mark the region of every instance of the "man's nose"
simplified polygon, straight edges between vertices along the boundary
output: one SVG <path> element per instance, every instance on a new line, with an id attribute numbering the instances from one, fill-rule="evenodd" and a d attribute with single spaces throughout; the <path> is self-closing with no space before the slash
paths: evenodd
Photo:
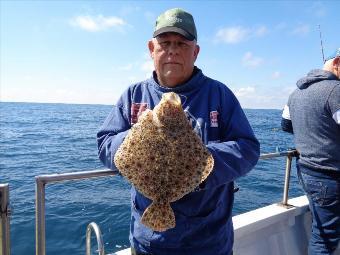
<path id="1" fill-rule="evenodd" d="M 179 46 L 177 42 L 172 42 L 169 47 L 168 49 L 168 53 L 171 54 L 177 54 L 179 51 Z"/>

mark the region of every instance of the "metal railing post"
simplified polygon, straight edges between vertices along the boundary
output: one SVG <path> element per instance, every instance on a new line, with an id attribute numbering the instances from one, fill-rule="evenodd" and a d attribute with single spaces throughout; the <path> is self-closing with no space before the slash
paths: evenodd
<path id="1" fill-rule="evenodd" d="M 279 205 L 289 208 L 292 206 L 288 204 L 288 195 L 290 179 L 291 171 L 292 158 L 295 157 L 297 157 L 299 155 L 297 151 L 297 150 L 294 149 L 286 151 L 264 154 L 260 155 L 260 159 L 270 159 L 276 157 L 280 157 L 285 156 L 287 157 L 286 164 L 285 175 L 285 179 L 283 193 L 283 197 L 282 202 L 279 203 Z"/>
<path id="2" fill-rule="evenodd" d="M 38 178 L 36 178 L 36 255 L 45 255 L 45 224 L 45 183 Z"/>
<path id="3" fill-rule="evenodd" d="M 10 212 L 9 205 L 9 185 L 7 184 L 0 184 L 0 237 L 0 255 L 10 255 L 10 223 L 9 216 Z"/>
<path id="4" fill-rule="evenodd" d="M 283 196 L 282 205 L 285 206 L 289 206 L 288 203 L 288 194 L 290 181 L 291 167 L 292 159 L 292 155 L 288 153 L 286 161 L 285 178 L 284 187 Z"/>
<path id="5" fill-rule="evenodd" d="M 98 247 L 97 251 L 99 255 L 105 255 L 103 239 L 102 240 L 102 235 L 100 229 L 96 223 L 95 222 L 91 222 L 88 226 L 86 232 L 86 255 L 90 255 L 91 253 L 91 236 L 92 230 L 94 231 L 96 236 L 97 242 L 97 247 Z"/>

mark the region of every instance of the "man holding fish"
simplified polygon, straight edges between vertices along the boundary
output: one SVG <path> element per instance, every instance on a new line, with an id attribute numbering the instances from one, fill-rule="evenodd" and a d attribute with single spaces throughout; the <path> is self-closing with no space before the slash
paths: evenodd
<path id="1" fill-rule="evenodd" d="M 234 180 L 247 174 L 255 165 L 259 159 L 260 146 L 236 97 L 227 86 L 204 75 L 202 71 L 194 65 L 200 51 L 195 23 L 191 14 L 178 8 L 165 11 L 157 19 L 152 39 L 148 43 L 149 51 L 154 63 L 155 71 L 150 79 L 131 85 L 121 96 L 97 134 L 98 141 L 99 157 L 105 166 L 122 173 L 133 184 L 131 190 L 131 214 L 130 239 L 132 254 L 188 255 L 232 255 L 233 240 L 232 210 L 234 198 Z M 181 195 L 169 200 L 171 208 L 175 217 L 175 222 L 171 220 L 170 228 L 163 226 L 156 213 L 144 220 L 148 225 L 143 224 L 142 215 L 151 204 L 155 194 L 148 192 L 153 189 L 147 185 L 166 185 L 167 181 L 177 182 L 178 187 L 183 188 Z M 182 135 L 180 129 L 183 122 L 178 126 L 173 125 L 175 133 L 168 132 L 166 139 L 154 144 L 140 132 L 136 131 L 139 124 L 149 128 L 144 132 L 158 132 L 156 127 L 160 126 L 162 116 L 169 116 L 167 109 L 180 115 L 184 112 L 190 126 L 195 135 Z M 149 165 L 144 170 L 143 165 L 160 157 L 176 159 L 174 150 L 169 148 L 178 142 L 179 146 L 187 146 L 186 153 L 178 153 L 178 160 L 164 160 L 163 168 Z M 130 155 L 134 163 L 134 170 L 128 171 L 132 167 L 126 162 L 118 166 L 114 163 L 130 145 L 132 149 Z M 185 190 L 182 182 L 191 186 L 195 182 L 188 180 L 185 171 L 193 171 L 195 148 L 198 156 L 197 161 L 198 172 L 191 175 L 196 181 L 196 187 Z M 139 152 L 147 148 L 141 143 L 135 144 L 131 135 L 133 132 L 151 146 L 155 146 L 154 153 L 149 149 L 147 155 Z M 167 178 L 158 178 L 153 175 L 144 176 L 146 184 L 141 182 L 135 175 L 139 175 L 138 166 L 144 174 L 148 170 L 161 175 L 166 173 Z M 169 146 L 156 146 L 170 139 L 175 139 Z M 161 111 L 142 113 L 169 104 Z M 183 178 L 172 178 L 171 174 L 183 173 Z M 164 98 L 169 100 L 159 104 L 163 95 L 173 92 Z M 152 124 L 140 124 L 149 119 Z M 197 138 L 202 142 L 191 142 Z M 173 121 L 169 119 L 165 127 Z M 176 108 L 179 101 L 182 107 Z M 171 195 L 170 191 L 161 193 Z M 187 159 L 188 164 L 182 164 Z M 198 174 L 203 176 L 200 180 Z"/>

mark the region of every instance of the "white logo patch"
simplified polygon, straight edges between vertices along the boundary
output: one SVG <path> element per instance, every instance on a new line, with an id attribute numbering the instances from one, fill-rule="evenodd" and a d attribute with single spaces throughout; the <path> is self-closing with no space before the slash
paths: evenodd
<path id="1" fill-rule="evenodd" d="M 168 21 L 173 22 L 182 22 L 182 19 L 180 18 L 174 17 L 176 16 L 166 15 L 165 17 Z"/>

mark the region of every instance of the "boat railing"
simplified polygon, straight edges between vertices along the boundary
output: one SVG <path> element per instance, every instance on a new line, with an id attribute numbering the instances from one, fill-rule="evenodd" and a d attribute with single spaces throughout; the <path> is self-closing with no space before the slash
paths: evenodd
<path id="1" fill-rule="evenodd" d="M 67 181 L 83 180 L 85 179 L 103 177 L 111 176 L 115 175 L 115 172 L 111 170 L 95 170 L 91 171 L 87 171 L 67 173 L 35 176 L 36 184 L 35 202 L 36 206 L 35 214 L 36 216 L 35 220 L 36 232 L 36 255 L 45 255 L 46 251 L 45 242 L 46 238 L 45 227 L 45 186 L 49 184 Z M 2 236 L 0 241 L 2 253 L 1 255 L 8 255 L 10 250 L 9 245 L 9 220 L 5 212 L 4 208 L 8 208 L 8 185 L 0 185 L 1 203 L 1 224 Z M 289 207 L 288 202 L 287 204 L 292 158 L 298 156 L 297 151 L 292 149 L 292 150 L 263 154 L 259 158 L 263 160 L 280 157 L 287 157 L 286 165 L 284 189 L 282 202 L 280 204 L 285 207 Z M 100 250 L 99 245 L 97 250 Z"/>
<path id="2" fill-rule="evenodd" d="M 86 234 L 86 255 L 91 255 L 91 237 L 92 229 L 94 232 L 96 237 L 98 250 L 97 248 L 98 255 L 105 255 L 104 245 L 100 228 L 98 226 L 95 222 L 91 222 L 87 227 Z"/>
<path id="3" fill-rule="evenodd" d="M 0 255 L 10 255 L 10 223 L 9 218 L 10 214 L 9 197 L 9 186 L 6 182 L 6 184 L 0 184 Z"/>

